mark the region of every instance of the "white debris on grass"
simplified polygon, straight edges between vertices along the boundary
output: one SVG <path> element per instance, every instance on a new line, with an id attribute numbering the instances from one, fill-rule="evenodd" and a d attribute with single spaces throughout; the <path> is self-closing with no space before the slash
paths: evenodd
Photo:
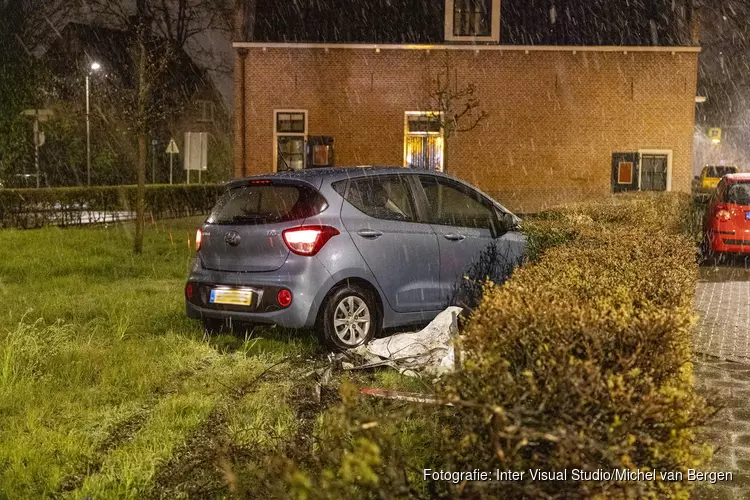
<path id="1" fill-rule="evenodd" d="M 403 333 L 375 340 L 364 346 L 356 348 L 353 352 L 367 360 L 367 365 L 359 367 L 361 369 L 370 366 L 389 366 L 406 375 L 416 376 L 418 371 L 438 376 L 453 370 L 455 366 L 455 353 L 453 340 L 458 333 L 458 316 L 464 310 L 460 307 L 449 307 L 438 315 L 429 325 L 419 332 Z"/>

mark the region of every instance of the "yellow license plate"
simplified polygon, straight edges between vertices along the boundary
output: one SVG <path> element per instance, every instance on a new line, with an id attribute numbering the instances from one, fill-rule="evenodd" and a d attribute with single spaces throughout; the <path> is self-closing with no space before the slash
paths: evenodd
<path id="1" fill-rule="evenodd" d="M 212 289 L 210 297 L 210 303 L 217 304 L 247 306 L 251 306 L 253 293 L 253 291 L 243 290 Z"/>

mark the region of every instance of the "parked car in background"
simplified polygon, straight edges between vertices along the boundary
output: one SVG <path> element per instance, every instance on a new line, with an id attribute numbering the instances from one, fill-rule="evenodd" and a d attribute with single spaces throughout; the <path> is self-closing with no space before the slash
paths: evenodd
<path id="1" fill-rule="evenodd" d="M 275 324 L 290 328 L 315 327 L 329 343 L 338 348 L 354 347 L 368 342 L 380 329 L 428 322 L 447 306 L 455 286 L 473 262 L 490 245 L 495 245 L 513 267 L 522 261 L 527 241 L 518 230 L 520 220 L 497 202 L 466 183 L 443 174 L 399 168 L 324 168 L 280 173 L 232 181 L 202 227 L 197 231 L 198 252 L 185 288 L 187 315 L 202 320 L 210 330 L 225 320 Z"/>
<path id="2" fill-rule="evenodd" d="M 703 249 L 704 255 L 715 253 L 750 253 L 750 173 L 725 175 L 718 184 L 715 192 L 709 201 L 704 223 L 704 234 Z"/>
<path id="3" fill-rule="evenodd" d="M 732 174 L 739 173 L 739 169 L 735 166 L 707 166 L 702 169 L 699 181 L 697 194 L 704 197 L 713 194 L 721 178 L 728 174 Z"/>

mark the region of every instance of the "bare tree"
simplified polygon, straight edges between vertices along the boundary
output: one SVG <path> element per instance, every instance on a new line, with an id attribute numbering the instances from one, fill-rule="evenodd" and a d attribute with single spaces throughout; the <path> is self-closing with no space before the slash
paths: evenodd
<path id="1" fill-rule="evenodd" d="M 446 150 L 450 139 L 459 134 L 473 130 L 489 117 L 488 113 L 482 109 L 480 100 L 476 91 L 476 86 L 473 82 L 463 83 L 459 80 L 458 71 L 453 62 L 450 55 L 446 52 L 443 66 L 432 80 L 427 99 L 427 109 L 436 113 L 431 117 L 440 124 L 445 142 Z M 447 163 L 444 155 L 444 168 Z"/>
<path id="2" fill-rule="evenodd" d="M 170 113 L 169 107 L 175 105 L 173 94 L 179 91 L 170 85 L 169 71 L 185 71 L 178 67 L 182 56 L 187 53 L 198 59 L 207 60 L 201 55 L 203 35 L 215 30 L 227 33 L 231 30 L 231 12 L 234 0 L 136 0 L 134 12 L 131 4 L 105 0 L 83 0 L 91 16 L 110 26 L 136 33 L 132 45 L 135 92 L 123 92 L 124 99 L 131 102 L 123 108 L 136 138 L 136 226 L 134 248 L 135 253 L 142 253 L 145 209 L 145 185 L 148 160 L 148 135 L 156 123 Z"/>

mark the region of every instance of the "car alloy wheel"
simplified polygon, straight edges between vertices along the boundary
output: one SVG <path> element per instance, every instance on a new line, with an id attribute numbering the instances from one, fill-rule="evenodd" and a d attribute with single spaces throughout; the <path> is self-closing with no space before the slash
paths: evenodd
<path id="1" fill-rule="evenodd" d="M 359 297 L 350 295 L 345 297 L 339 301 L 335 309 L 333 323 L 335 334 L 342 344 L 353 347 L 360 345 L 367 339 L 371 328 L 371 316 L 370 311 L 365 301 Z"/>
<path id="2" fill-rule="evenodd" d="M 326 299 L 318 317 L 316 327 L 323 342 L 336 349 L 345 350 L 364 345 L 377 335 L 381 326 L 382 317 L 375 292 L 361 285 L 345 283 L 332 290 Z"/>

